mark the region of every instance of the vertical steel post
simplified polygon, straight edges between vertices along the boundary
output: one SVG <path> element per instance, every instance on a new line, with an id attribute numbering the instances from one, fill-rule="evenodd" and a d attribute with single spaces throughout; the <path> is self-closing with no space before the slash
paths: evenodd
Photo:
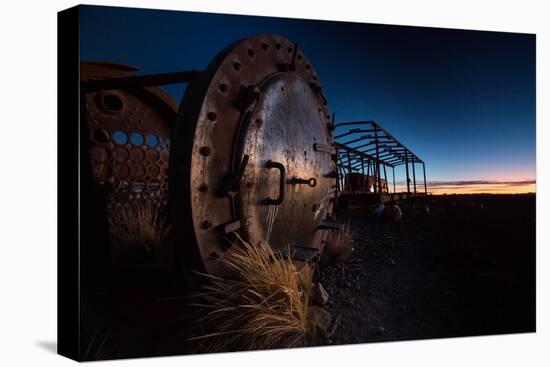
<path id="1" fill-rule="evenodd" d="M 410 185 L 408 161 L 408 152 L 409 151 L 405 150 L 405 156 L 406 174 L 407 192 L 409 195 L 410 193 Z"/>
<path id="2" fill-rule="evenodd" d="M 413 185 L 415 195 L 417 193 L 416 186 L 415 168 L 415 158 L 417 158 L 413 156 L 412 164 L 413 174 Z"/>
<path id="3" fill-rule="evenodd" d="M 367 179 L 366 177 L 367 183 L 366 182 L 367 187 L 367 191 L 370 192 L 370 187 L 368 185 L 368 179 L 370 176 L 370 160 L 367 160 Z"/>
<path id="4" fill-rule="evenodd" d="M 342 183 L 340 177 L 341 166 L 340 161 L 341 161 L 339 152 L 337 149 L 336 154 L 336 170 L 337 188 L 341 191 L 343 190 Z"/>
<path id="5" fill-rule="evenodd" d="M 393 193 L 396 193 L 395 178 L 395 172 L 394 168 L 396 167 L 392 166 L 392 171 L 393 187 Z"/>
<path id="6" fill-rule="evenodd" d="M 384 177 L 386 188 L 386 192 L 389 193 L 389 187 L 387 177 L 386 165 L 384 163 L 383 165 L 384 173 Z"/>
<path id="7" fill-rule="evenodd" d="M 351 165 L 351 158 L 349 150 L 347 150 L 348 166 L 348 170 L 347 181 L 349 188 L 350 191 L 353 192 L 353 189 L 351 185 L 351 174 L 352 170 Z"/>
<path id="8" fill-rule="evenodd" d="M 379 200 L 381 201 L 381 197 L 382 193 L 381 188 L 380 166 L 379 155 L 378 132 L 378 129 L 376 125 L 374 131 L 375 135 L 375 139 L 376 155 L 376 168 L 378 192 L 379 196 Z"/>
<path id="9" fill-rule="evenodd" d="M 362 181 L 362 191 L 366 191 L 365 174 L 364 160 L 362 156 L 361 157 L 361 163 Z"/>
<path id="10" fill-rule="evenodd" d="M 425 164 L 426 163 L 422 162 L 423 169 L 424 185 L 425 190 L 425 194 L 427 194 L 427 186 L 426 177 L 425 168 Z"/>
<path id="11" fill-rule="evenodd" d="M 345 183 L 345 169 L 342 164 L 342 166 L 339 166 L 339 179 L 341 187 L 341 191 L 345 191 L 346 190 Z"/>
<path id="12" fill-rule="evenodd" d="M 377 171 L 376 167 L 376 163 L 377 162 L 373 161 L 372 171 L 373 183 L 373 192 L 376 193 L 378 192 L 377 177 L 378 172 Z"/>

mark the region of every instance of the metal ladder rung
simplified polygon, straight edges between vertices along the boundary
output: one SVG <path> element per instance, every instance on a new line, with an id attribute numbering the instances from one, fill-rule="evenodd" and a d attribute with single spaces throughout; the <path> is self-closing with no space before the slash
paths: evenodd
<path id="1" fill-rule="evenodd" d="M 345 228 L 345 223 L 338 222 L 329 220 L 324 220 L 318 225 L 317 229 L 325 229 L 344 230 Z"/>
<path id="2" fill-rule="evenodd" d="M 314 261 L 321 254 L 317 248 L 313 248 L 295 245 L 280 250 L 278 252 L 281 256 L 288 257 L 292 260 L 307 263 Z"/>

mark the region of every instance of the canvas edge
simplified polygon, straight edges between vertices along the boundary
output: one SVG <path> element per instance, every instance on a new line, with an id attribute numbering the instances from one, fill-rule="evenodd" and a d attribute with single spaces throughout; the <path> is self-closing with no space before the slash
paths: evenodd
<path id="1" fill-rule="evenodd" d="M 57 259 L 58 263 L 57 282 L 57 353 L 74 360 L 81 360 L 80 341 L 80 278 L 79 274 L 80 234 L 80 192 L 79 137 L 79 96 L 79 5 L 57 13 L 57 82 L 58 86 L 57 99 L 57 136 L 58 140 L 57 147 L 58 210 L 57 219 Z"/>

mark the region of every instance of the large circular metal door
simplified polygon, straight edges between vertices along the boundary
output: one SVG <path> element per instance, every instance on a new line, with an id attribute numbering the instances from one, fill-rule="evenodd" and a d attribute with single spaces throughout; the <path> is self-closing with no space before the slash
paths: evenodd
<path id="1" fill-rule="evenodd" d="M 325 152 L 315 150 L 317 146 L 331 144 L 330 136 L 327 132 L 326 123 L 321 101 L 305 80 L 292 73 L 278 73 L 270 77 L 259 86 L 260 96 L 250 115 L 242 136 L 241 156 L 248 160 L 241 182 L 238 199 L 239 213 L 244 222 L 242 234 L 249 241 L 253 243 L 265 241 L 275 248 L 294 245 L 309 246 L 313 243 L 315 232 L 320 221 L 326 213 L 323 199 L 329 191 L 332 183 L 322 175 L 330 171 L 330 156 Z"/>
<path id="2" fill-rule="evenodd" d="M 199 265 L 208 272 L 216 273 L 221 269 L 219 261 L 231 247 L 231 235 L 235 233 L 254 244 L 264 240 L 274 249 L 290 246 L 320 247 L 317 228 L 320 222 L 332 213 L 332 199 L 335 181 L 331 174 L 336 168 L 332 159 L 333 141 L 330 131 L 330 114 L 315 70 L 300 50 L 288 40 L 274 35 L 260 35 L 234 43 L 217 56 L 202 75 L 187 87 L 178 118 L 171 157 L 171 202 L 174 206 L 174 222 L 180 246 L 192 246 L 182 250 L 184 261 L 195 268 Z"/>

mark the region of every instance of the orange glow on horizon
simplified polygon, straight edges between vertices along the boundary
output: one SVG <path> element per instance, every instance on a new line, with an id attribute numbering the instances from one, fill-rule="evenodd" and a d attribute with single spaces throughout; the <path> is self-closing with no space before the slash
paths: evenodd
<path id="1" fill-rule="evenodd" d="M 427 191 L 433 195 L 454 194 L 515 194 L 536 193 L 536 184 L 535 180 L 519 180 L 517 181 L 505 181 L 501 182 L 495 181 L 450 181 L 428 182 Z M 402 182 L 396 185 L 396 192 L 407 192 L 407 187 Z M 417 182 L 417 192 L 424 192 L 424 184 Z M 410 189 L 413 193 L 413 184 L 411 184 Z"/>
<path id="2" fill-rule="evenodd" d="M 428 187 L 428 191 L 435 195 L 450 194 L 511 194 L 534 193 L 536 192 L 536 183 L 520 183 L 516 184 L 504 183 L 491 183 L 489 184 L 456 185 Z"/>

